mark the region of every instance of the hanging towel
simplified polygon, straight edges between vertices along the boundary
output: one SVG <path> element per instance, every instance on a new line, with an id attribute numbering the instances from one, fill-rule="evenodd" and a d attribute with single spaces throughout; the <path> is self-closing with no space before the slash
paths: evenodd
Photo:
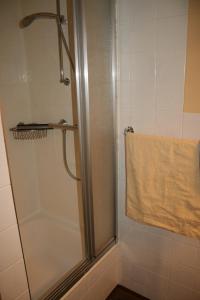
<path id="1" fill-rule="evenodd" d="M 167 229 L 171 231 L 193 237 L 200 238 L 200 182 L 199 159 L 199 141 L 194 141 L 164 137 L 151 136 L 128 133 L 126 135 L 126 161 L 127 183 L 127 216 L 137 221 L 159 227 Z"/>

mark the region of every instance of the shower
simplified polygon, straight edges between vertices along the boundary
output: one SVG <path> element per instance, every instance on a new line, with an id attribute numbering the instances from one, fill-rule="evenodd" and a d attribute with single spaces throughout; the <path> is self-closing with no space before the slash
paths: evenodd
<path id="1" fill-rule="evenodd" d="M 68 130 L 74 131 L 78 129 L 78 125 L 69 125 L 63 118 L 59 123 L 55 124 L 49 123 L 51 124 L 36 124 L 38 123 L 25 124 L 22 122 L 18 123 L 16 127 L 10 129 L 13 133 L 13 137 L 16 139 L 30 140 L 47 137 L 47 130 L 52 129 L 62 129 L 62 144 L 63 160 L 65 168 L 69 176 L 75 180 L 80 181 L 81 179 L 73 174 L 69 167 L 66 152 L 66 134 Z M 73 60 L 66 40 L 63 32 L 62 25 L 66 23 L 66 20 L 64 16 L 60 14 L 60 0 L 57 0 L 56 4 L 57 8 L 57 14 L 52 13 L 48 12 L 41 12 L 32 14 L 27 16 L 22 19 L 19 23 L 20 28 L 25 28 L 31 25 L 35 20 L 40 19 L 52 19 L 56 21 L 58 30 L 58 46 L 59 52 L 60 74 L 60 82 L 66 85 L 70 84 L 69 78 L 65 77 L 64 72 L 63 60 L 62 43 L 64 45 L 70 64 L 72 71 L 75 72 L 75 68 Z"/>
<path id="2" fill-rule="evenodd" d="M 64 85 L 68 85 L 71 83 L 70 82 L 69 78 L 65 77 L 64 74 L 63 59 L 62 46 L 62 42 L 65 48 L 66 52 L 66 53 L 70 62 L 71 67 L 73 71 L 74 72 L 75 72 L 75 68 L 73 60 L 71 56 L 70 51 L 63 32 L 62 25 L 66 23 L 66 20 L 64 16 L 60 14 L 60 5 L 58 0 L 57 2 L 57 14 L 45 12 L 41 12 L 29 15 L 25 17 L 20 21 L 19 25 L 22 29 L 23 28 L 30 26 L 35 20 L 40 19 L 53 19 L 56 21 L 58 30 L 58 43 L 59 51 L 60 71 L 60 82 L 66 84 Z"/>
<path id="3" fill-rule="evenodd" d="M 110 0 L 50 0 L 40 1 L 15 0 L 11 1 L 0 1 L 0 17 L 6 30 L 0 30 L 2 54 L 6 53 L 6 60 L 0 59 L 0 66 L 5 76 L 0 76 L 0 109 L 2 114 L 12 187 L 23 253 L 29 292 L 31 300 L 58 300 L 116 243 L 115 168 L 115 157 L 114 114 L 114 42 L 114 2 Z M 8 41 L 7 27 L 10 33 Z"/>

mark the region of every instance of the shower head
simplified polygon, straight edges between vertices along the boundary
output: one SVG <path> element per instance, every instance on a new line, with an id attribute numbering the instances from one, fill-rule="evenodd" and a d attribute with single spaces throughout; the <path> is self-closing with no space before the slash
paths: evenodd
<path id="1" fill-rule="evenodd" d="M 58 15 L 53 13 L 43 12 L 39 13 L 37 13 L 29 15 L 25 17 L 21 20 L 19 24 L 20 28 L 24 28 L 29 26 L 31 23 L 37 19 L 44 18 L 49 19 L 53 19 L 57 20 L 58 19 Z M 63 16 L 61 16 L 61 22 L 63 22 Z"/>
<path id="2" fill-rule="evenodd" d="M 65 49 L 71 65 L 72 70 L 75 72 L 75 68 L 73 60 L 70 52 L 69 47 L 65 38 L 64 33 L 62 28 L 62 24 L 66 24 L 67 20 L 66 20 L 64 15 L 60 15 L 60 14 L 59 10 L 57 14 L 46 12 L 41 12 L 32 14 L 27 16 L 22 19 L 19 23 L 20 28 L 24 28 L 29 26 L 30 25 L 37 19 L 53 19 L 56 21 L 58 29 L 59 52 L 60 62 L 60 82 L 65 83 L 63 84 L 67 85 L 69 84 L 69 80 L 68 78 L 64 78 L 63 62 L 62 53 L 62 42 L 63 44 Z"/>

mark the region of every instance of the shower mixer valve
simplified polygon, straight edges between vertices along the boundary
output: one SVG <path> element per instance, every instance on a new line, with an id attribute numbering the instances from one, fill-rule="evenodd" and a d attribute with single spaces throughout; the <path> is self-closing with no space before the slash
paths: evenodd
<path id="1" fill-rule="evenodd" d="M 58 123 L 48 123 L 44 124 L 40 123 L 41 124 L 35 123 L 25 124 L 21 122 L 17 124 L 18 125 L 10 129 L 10 130 L 13 134 L 14 139 L 21 140 L 31 140 L 40 139 L 48 136 L 47 135 L 48 130 L 59 129 L 62 131 L 62 139 L 63 159 L 64 165 L 67 172 L 70 177 L 78 181 L 82 180 L 81 179 L 72 173 L 69 167 L 66 152 L 67 152 L 66 147 L 67 142 L 66 141 L 66 132 L 69 131 L 74 131 L 78 129 L 78 125 L 76 124 L 72 125 L 68 124 L 66 120 L 65 119 L 61 119 Z"/>

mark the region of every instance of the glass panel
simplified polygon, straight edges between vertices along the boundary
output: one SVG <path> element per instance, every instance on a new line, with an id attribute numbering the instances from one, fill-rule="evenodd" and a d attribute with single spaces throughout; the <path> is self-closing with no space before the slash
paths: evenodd
<path id="1" fill-rule="evenodd" d="M 106 244 L 115 236 L 115 202 L 114 195 L 115 189 L 114 185 L 115 179 L 114 164 L 115 158 L 114 147 L 113 102 L 113 83 L 112 72 L 113 50 L 113 21 L 112 17 L 113 9 L 113 2 L 106 0 L 85 0 L 86 27 L 87 37 L 88 61 L 89 92 L 90 120 L 90 134 L 91 138 L 90 142 L 91 152 L 92 180 L 95 235 L 95 247 L 96 253 L 103 249 Z"/>
<path id="2" fill-rule="evenodd" d="M 20 122 L 29 123 L 57 123 L 64 118 L 70 125 L 77 122 L 76 109 L 76 99 L 74 89 L 74 76 L 63 46 L 64 60 L 64 72 L 70 79 L 71 85 L 67 86 L 60 83 L 58 45 L 58 32 L 55 18 L 37 18 L 26 28 L 19 28 L 19 21 L 27 15 L 42 12 L 56 13 L 56 0 L 39 1 L 15 0 L 13 1 L 0 1 L 0 8 L 1 43 L 0 52 L 0 101 L 3 114 L 4 125 L 11 176 L 16 208 L 32 299 L 37 299 L 67 273 L 84 259 L 85 255 L 82 214 L 81 183 L 71 178 L 66 171 L 63 160 L 62 130 L 58 129 L 47 130 L 47 138 L 27 139 L 34 134 L 38 137 L 39 132 L 24 132 L 17 135 L 24 140 L 15 139 L 9 129 L 15 126 Z M 69 167 L 73 174 L 80 176 L 80 164 L 78 130 L 67 132 L 66 150 Z M 67 20 L 66 0 L 61 0 L 61 12 Z M 68 39 L 68 31 L 67 22 L 63 23 L 64 36 Z M 72 17 L 68 11 L 68 18 Z"/>

